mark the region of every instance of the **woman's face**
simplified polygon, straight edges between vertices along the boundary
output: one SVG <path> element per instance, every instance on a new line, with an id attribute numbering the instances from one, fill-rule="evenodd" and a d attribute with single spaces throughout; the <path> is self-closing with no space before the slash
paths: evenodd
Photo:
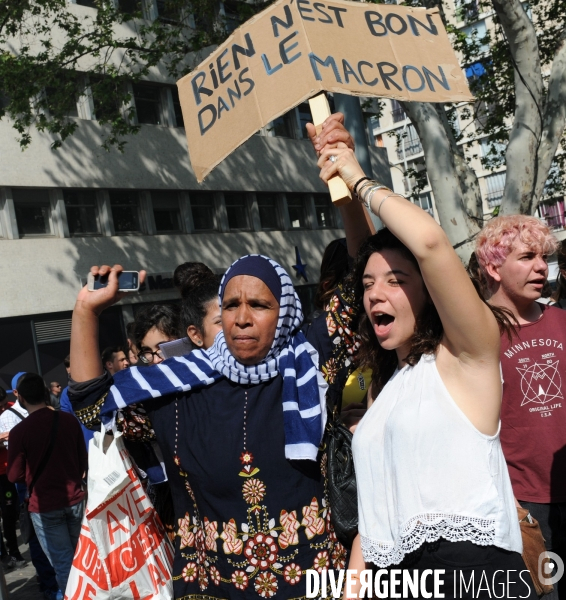
<path id="1" fill-rule="evenodd" d="M 190 325 L 187 329 L 187 335 L 196 346 L 198 348 L 208 349 L 213 345 L 216 335 L 222 330 L 221 313 L 217 297 L 206 304 L 206 314 L 203 320 L 201 331 L 194 325 Z"/>
<path id="2" fill-rule="evenodd" d="M 157 352 L 160 354 L 153 354 L 153 361 L 148 364 L 158 364 L 164 361 L 159 348 L 159 345 L 166 342 L 172 341 L 176 338 L 170 336 L 164 333 L 155 326 L 154 325 L 146 334 L 142 341 L 140 352 Z"/>
<path id="3" fill-rule="evenodd" d="M 384 250 L 371 255 L 365 268 L 363 276 L 364 294 L 364 307 L 378 341 L 384 349 L 397 351 L 399 361 L 406 357 L 410 348 L 410 342 L 415 330 L 417 316 L 421 313 L 427 303 L 428 297 L 421 274 L 413 263 L 396 250 Z"/>
<path id="4" fill-rule="evenodd" d="M 279 304 L 266 284 L 256 277 L 245 275 L 241 275 L 232 278 L 228 283 L 225 289 L 222 305 L 222 326 L 229 351 L 240 362 L 245 365 L 257 364 L 266 356 L 272 346 L 275 335 L 279 314 Z"/>

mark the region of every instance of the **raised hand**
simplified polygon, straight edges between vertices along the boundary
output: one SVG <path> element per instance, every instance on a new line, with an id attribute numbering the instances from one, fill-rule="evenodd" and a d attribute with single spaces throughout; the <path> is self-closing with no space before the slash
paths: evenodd
<path id="1" fill-rule="evenodd" d="M 344 115 L 339 112 L 333 114 L 324 121 L 321 133 L 317 135 L 313 123 L 307 123 L 306 127 L 309 138 L 318 156 L 325 146 L 333 148 L 340 142 L 353 150 L 355 146 L 353 138 L 344 126 Z"/>
<path id="2" fill-rule="evenodd" d="M 317 163 L 321 170 L 320 177 L 323 181 L 327 182 L 334 175 L 338 173 L 351 191 L 356 182 L 365 175 L 355 156 L 354 151 L 343 142 L 339 142 L 333 147 L 326 146 L 321 152 Z M 329 159 L 333 156 L 335 158 L 334 162 Z"/>
<path id="3" fill-rule="evenodd" d="M 115 265 L 112 267 L 106 265 L 91 267 L 90 272 L 95 276 L 104 276 L 108 275 L 108 285 L 98 290 L 89 291 L 85 285 L 79 293 L 77 299 L 76 307 L 89 310 L 98 315 L 105 309 L 116 303 L 128 294 L 125 292 L 119 292 L 118 277 L 123 270 L 122 265 Z M 145 279 L 146 271 L 140 271 L 139 280 L 141 285 Z"/>

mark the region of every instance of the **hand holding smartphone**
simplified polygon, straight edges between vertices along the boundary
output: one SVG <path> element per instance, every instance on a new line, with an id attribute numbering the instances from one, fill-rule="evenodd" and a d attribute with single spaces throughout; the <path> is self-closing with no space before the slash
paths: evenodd
<path id="1" fill-rule="evenodd" d="M 140 283 L 139 271 L 123 271 L 118 275 L 119 289 L 120 292 L 134 292 L 139 291 Z M 93 275 L 90 271 L 87 277 L 87 287 L 88 291 L 95 291 L 103 288 L 108 285 L 108 275 Z"/>

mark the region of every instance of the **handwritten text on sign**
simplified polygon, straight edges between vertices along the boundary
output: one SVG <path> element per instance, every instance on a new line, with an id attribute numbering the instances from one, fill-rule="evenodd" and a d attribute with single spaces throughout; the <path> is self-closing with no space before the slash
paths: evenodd
<path id="1" fill-rule="evenodd" d="M 403 100 L 435 102 L 463 101 L 471 99 L 467 83 L 436 10 L 414 9 L 392 5 L 376 5 L 338 0 L 330 2 L 313 2 L 309 0 L 280 0 L 242 26 L 202 64 L 178 83 L 192 166 L 199 182 L 227 155 L 257 131 L 275 118 L 321 90 L 367 96 L 391 97 Z"/>

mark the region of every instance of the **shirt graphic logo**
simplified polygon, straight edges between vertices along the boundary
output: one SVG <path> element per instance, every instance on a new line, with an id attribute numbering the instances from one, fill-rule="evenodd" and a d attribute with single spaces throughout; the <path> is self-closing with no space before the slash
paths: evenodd
<path id="1" fill-rule="evenodd" d="M 521 407 L 531 402 L 543 405 L 557 399 L 563 399 L 563 395 L 561 391 L 561 379 L 558 369 L 559 360 L 545 364 L 541 364 L 535 363 L 529 366 L 525 364 L 515 368 L 521 374 L 521 389 L 524 395 Z"/>

